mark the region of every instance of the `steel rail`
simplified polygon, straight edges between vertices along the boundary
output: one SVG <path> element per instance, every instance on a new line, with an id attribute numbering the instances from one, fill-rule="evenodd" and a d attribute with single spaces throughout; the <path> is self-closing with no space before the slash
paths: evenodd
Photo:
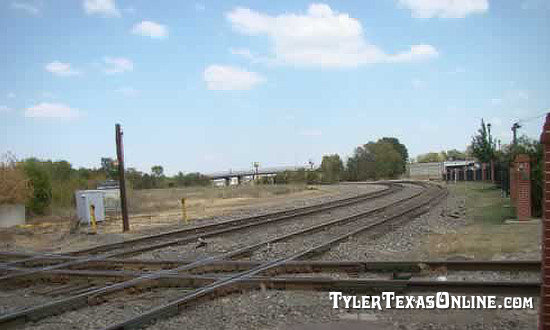
<path id="1" fill-rule="evenodd" d="M 391 279 L 368 279 L 364 278 L 340 279 L 327 276 L 309 277 L 289 277 L 279 276 L 275 277 L 263 276 L 252 276 L 239 282 L 235 290 L 257 289 L 257 288 L 277 290 L 308 290 L 325 291 L 340 290 L 350 292 L 381 291 L 420 292 L 439 290 L 443 290 L 455 292 L 490 293 L 504 294 L 515 293 L 537 296 L 540 291 L 540 281 L 501 280 L 493 281 L 477 281 L 473 280 L 455 281 L 444 281 L 428 279 L 411 279 L 407 280 Z M 156 280 L 155 287 L 173 287 L 202 288 L 213 283 L 229 279 L 231 276 L 199 275 L 165 273 Z M 72 277 L 79 277 L 84 279 L 95 278 L 118 279 L 130 279 L 143 275 L 139 272 L 128 271 L 52 270 L 46 274 L 57 280 Z"/>
<path id="2" fill-rule="evenodd" d="M 486 270 L 510 270 L 539 271 L 541 264 L 540 260 L 492 260 L 488 261 L 478 260 L 416 260 L 394 261 L 359 261 L 351 260 L 335 261 L 313 260 L 290 261 L 285 267 L 294 272 L 310 272 L 347 269 L 358 271 L 406 271 L 417 272 L 426 267 L 431 268 L 443 267 L 449 270 L 481 271 Z M 95 260 L 79 267 L 70 267 L 70 269 L 79 270 L 90 269 L 103 270 L 157 268 L 168 269 L 193 263 L 196 260 L 168 259 L 129 259 L 117 259 Z M 233 260 L 216 260 L 206 266 L 193 269 L 194 273 L 201 272 L 227 272 L 250 269 L 263 263 L 259 261 Z M 53 254 L 42 257 L 56 259 L 77 259 L 80 257 L 69 257 Z M 35 256 L 35 254 L 25 253 L 17 253 L 17 257 L 24 258 Z M 0 267 L 13 267 L 7 263 L 0 263 Z M 12 268 L 24 270 L 25 265 Z M 5 254 L 12 254 L 9 252 L 0 252 L 0 257 Z"/>
<path id="3" fill-rule="evenodd" d="M 130 249 L 98 256 L 90 256 L 83 259 L 70 260 L 64 263 L 51 265 L 44 268 L 16 274 L 11 274 L 0 276 L 0 284 L 10 281 L 23 276 L 32 275 L 43 270 L 54 269 L 85 264 L 91 261 L 137 254 L 174 245 L 193 242 L 200 238 L 208 237 L 222 234 L 255 226 L 293 218 L 295 216 L 287 216 L 285 217 L 277 218 L 258 223 L 244 224 L 239 226 L 219 229 L 208 233 L 195 235 L 166 242 L 143 246 L 144 247 Z M 367 200 L 382 197 L 402 189 L 402 186 L 393 183 L 380 183 L 390 185 L 390 188 L 384 190 L 363 195 L 363 200 Z M 40 261 L 40 255 L 24 260 L 24 263 L 35 261 Z M 342 206 L 339 205 L 332 205 L 322 211 Z M 128 245 L 133 245 L 136 241 L 129 240 Z M 319 212 L 310 210 L 306 212 L 314 213 Z M 312 207 L 317 207 L 324 204 L 317 204 Z M 236 223 L 234 219 L 227 222 Z M 12 266 L 20 264 L 15 261 Z M 344 205 L 345 206 L 356 202 L 350 202 Z M 126 242 L 122 242 L 119 244 L 126 244 Z M 159 237 L 154 235 L 154 239 Z M 118 243 L 113 244 L 118 246 Z"/>
<path id="4" fill-rule="evenodd" d="M 151 244 L 138 248 L 134 248 L 117 252 L 113 252 L 99 257 L 91 257 L 88 261 L 133 255 L 174 245 L 183 244 L 196 241 L 197 239 L 209 237 L 253 227 L 291 219 L 295 217 L 309 215 L 374 199 L 386 196 L 403 189 L 403 186 L 392 182 L 383 182 L 379 185 L 386 185 L 390 188 L 344 199 L 341 199 L 322 204 L 317 204 L 302 208 L 281 211 L 258 216 L 237 219 L 211 224 L 182 229 L 150 236 L 138 238 L 116 243 L 109 244 L 70 253 L 66 257 L 60 258 L 63 267 L 73 263 L 70 257 L 74 257 L 84 253 L 96 253 L 108 251 L 122 247 L 146 242 L 150 240 L 156 240 L 185 233 L 199 232 L 190 236 L 156 244 Z M 17 260 L 9 264 L 13 266 L 30 263 L 39 264 L 45 260 L 50 261 L 49 265 L 53 267 L 57 265 L 51 263 L 55 258 L 44 258 L 40 255 L 35 255 L 22 260 Z M 82 260 L 76 260 L 75 265 L 83 264 Z M 200 231 L 205 229 L 209 229 L 213 231 L 200 233 Z M 269 220 L 263 221 L 258 221 L 266 218 Z M 5 279 L 0 276 L 0 282 Z M 279 216 L 272 219 L 268 219 L 274 216 Z"/>
<path id="5" fill-rule="evenodd" d="M 350 233 L 344 234 L 334 239 L 311 248 L 294 254 L 287 257 L 283 257 L 273 261 L 265 263 L 236 275 L 221 279 L 198 289 L 174 301 L 144 313 L 138 316 L 105 328 L 105 330 L 126 329 L 132 329 L 137 328 L 152 322 L 161 317 L 169 317 L 179 314 L 180 308 L 194 301 L 206 298 L 211 295 L 218 293 L 222 294 L 235 290 L 233 286 L 256 275 L 267 272 L 290 261 L 308 257 L 319 252 L 325 251 L 336 243 L 367 230 L 371 229 L 389 221 L 394 220 L 409 213 L 416 214 L 415 211 L 429 204 L 435 200 L 440 200 L 442 196 L 439 195 L 422 202 L 418 205 L 391 217 L 386 218 L 359 228 Z"/>
<path id="6" fill-rule="evenodd" d="M 275 218 L 280 221 L 302 216 L 313 214 L 373 199 L 389 195 L 404 188 L 400 185 L 388 182 L 382 182 L 377 185 L 384 185 L 389 187 L 385 189 L 347 198 L 335 200 L 324 203 L 320 203 L 304 207 L 296 208 L 268 213 L 260 215 L 228 220 L 219 222 L 201 225 L 170 231 L 164 233 L 131 239 L 126 241 L 102 245 L 71 252 L 70 255 L 87 255 L 105 252 L 111 250 L 125 247 L 133 244 L 147 242 L 152 240 L 163 239 L 184 234 L 190 234 L 195 235 L 206 234 L 211 231 L 224 228 L 250 223 L 261 222 L 266 219 Z"/>
<path id="7" fill-rule="evenodd" d="M 71 260 L 64 263 L 52 265 L 41 269 L 31 270 L 16 274 L 11 274 L 0 276 L 0 286 L 10 281 L 15 280 L 24 276 L 35 274 L 44 270 L 56 269 L 65 267 L 82 265 L 97 260 L 103 260 L 109 258 L 133 255 L 173 245 L 195 242 L 199 238 L 214 236 L 228 232 L 252 227 L 258 225 L 257 223 L 255 224 L 245 224 L 240 226 L 229 228 L 225 228 L 214 231 L 207 234 L 197 235 L 156 244 L 144 246 L 139 248 L 135 248 L 128 250 L 124 250 L 121 252 L 116 252 L 101 256 L 91 256 L 83 259 Z M 247 249 L 246 248 L 238 250 L 245 252 L 259 247 L 264 245 L 264 243 L 260 243 Z M 376 208 L 363 213 L 366 214 L 372 214 L 385 208 Z M 418 192 L 412 196 L 393 203 L 393 204 L 410 199 L 421 194 L 423 192 Z M 263 224 L 269 223 L 272 221 L 277 221 L 277 218 L 260 223 Z M 306 233 L 313 229 L 310 226 L 310 230 L 302 231 Z M 295 232 L 293 235 L 300 234 Z M 35 260 L 40 258 L 38 255 Z"/>
<path id="8" fill-rule="evenodd" d="M 88 300 L 92 298 L 113 293 L 128 288 L 156 280 L 161 276 L 167 274 L 174 272 L 191 270 L 196 267 L 207 265 L 214 261 L 234 257 L 241 254 L 246 251 L 252 250 L 281 239 L 283 237 L 276 237 L 276 238 L 215 257 L 208 258 L 190 263 L 174 269 L 165 270 L 145 275 L 139 277 L 128 281 L 93 290 L 71 297 L 54 301 L 46 304 L 30 308 L 11 314 L 0 317 L 0 325 L 16 324 L 28 320 L 34 320 L 48 316 L 48 315 L 60 313 L 65 310 L 77 309 L 88 304 Z M 22 275 L 32 276 L 42 272 L 85 263 L 95 259 L 91 258 L 72 262 L 67 265 L 60 265 L 48 267 Z M 392 206 L 404 202 L 401 200 L 364 212 L 363 216 L 370 215 L 386 209 Z M 263 265 L 252 269 L 242 274 L 234 276 L 243 278 L 249 272 L 255 273 L 262 270 Z M 279 264 L 271 262 L 266 269 L 269 269 Z M 355 215 L 351 217 L 340 220 L 346 220 L 350 218 L 356 219 L 359 215 Z M 300 231 L 304 233 L 310 232 L 312 228 Z M 293 236 L 299 234 L 295 232 L 284 236 Z M 22 276 L 12 276 L 17 279 L 22 280 Z M 418 196 L 418 195 L 407 198 L 411 199 Z M 382 220 L 385 221 L 390 220 L 387 218 Z M 96 260 L 101 260 L 99 256 Z M 425 193 L 425 191 L 418 194 Z"/>

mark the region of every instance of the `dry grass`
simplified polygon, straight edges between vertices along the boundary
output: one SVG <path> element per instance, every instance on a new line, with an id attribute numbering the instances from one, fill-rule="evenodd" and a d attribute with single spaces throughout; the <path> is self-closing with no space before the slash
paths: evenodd
<path id="1" fill-rule="evenodd" d="M 505 254 L 535 254 L 539 252 L 540 230 L 540 223 L 530 224 L 477 225 L 471 225 L 456 233 L 430 235 L 428 242 L 430 258 L 439 258 L 458 255 L 465 256 L 477 259 L 490 259 Z"/>
<path id="2" fill-rule="evenodd" d="M 15 159 L 8 154 L 3 156 L 0 162 L 0 204 L 24 204 L 32 195 L 32 187 L 23 170 L 16 162 Z"/>
<path id="3" fill-rule="evenodd" d="M 187 206 L 191 208 L 201 205 L 212 205 L 215 201 L 219 204 L 231 204 L 257 199 L 261 199 L 300 192 L 306 189 L 306 185 L 240 185 L 242 186 L 218 187 L 194 187 L 184 188 L 162 189 L 138 190 L 129 192 L 129 211 L 133 214 L 152 214 L 169 211 L 179 211 L 181 208 L 181 198 L 186 198 Z"/>
<path id="4" fill-rule="evenodd" d="M 450 192 L 459 198 L 463 198 L 465 202 L 466 214 L 468 225 L 460 229 L 456 233 L 438 234 L 431 234 L 427 240 L 427 249 L 431 257 L 438 258 L 461 255 L 478 259 L 490 259 L 506 254 L 538 254 L 540 242 L 540 223 L 507 224 L 503 221 L 514 217 L 513 210 L 510 206 L 509 199 L 502 197 L 499 189 L 487 183 L 475 183 L 469 182 L 449 186 Z"/>

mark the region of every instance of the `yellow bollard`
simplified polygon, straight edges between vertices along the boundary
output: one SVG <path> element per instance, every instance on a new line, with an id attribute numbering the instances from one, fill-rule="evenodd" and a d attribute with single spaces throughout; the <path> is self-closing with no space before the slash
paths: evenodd
<path id="1" fill-rule="evenodd" d="M 91 224 L 93 232 L 93 234 L 97 234 L 97 226 L 95 212 L 95 206 L 92 204 L 90 204 L 90 214 Z"/>
<path id="2" fill-rule="evenodd" d="M 189 222 L 187 215 L 185 202 L 185 198 L 183 198 L 181 199 L 182 211 L 182 217 L 185 223 L 186 224 L 190 223 Z"/>

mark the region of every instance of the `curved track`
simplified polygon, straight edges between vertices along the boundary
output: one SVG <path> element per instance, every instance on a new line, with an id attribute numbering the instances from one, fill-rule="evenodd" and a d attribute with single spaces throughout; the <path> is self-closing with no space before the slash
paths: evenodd
<path id="1" fill-rule="evenodd" d="M 219 255 L 211 256 L 167 270 L 141 274 L 137 277 L 123 278 L 123 282 L 99 288 L 95 287 L 81 293 L 43 305 L 0 317 L 0 325 L 6 325 L 46 317 L 51 314 L 88 306 L 91 302 L 100 303 L 105 301 L 109 304 L 107 298 L 132 288 L 149 289 L 157 287 L 167 277 L 182 276 L 177 274 L 184 272 L 191 272 L 212 266 L 221 261 L 237 258 L 251 257 L 256 260 L 262 259 L 262 251 L 278 242 L 300 239 L 309 242 L 296 249 L 279 249 L 277 253 L 270 256 L 271 261 L 262 260 L 258 265 L 228 277 L 219 278 L 199 289 L 192 289 L 193 285 L 180 292 L 180 296 L 158 308 L 146 308 L 150 310 L 136 317 L 108 327 L 109 328 L 129 328 L 142 325 L 160 317 L 173 314 L 182 306 L 196 300 L 231 291 L 240 286 L 251 278 L 276 272 L 295 260 L 309 258 L 314 255 L 325 252 L 332 246 L 354 235 L 369 231 L 388 230 L 395 224 L 415 216 L 428 210 L 430 205 L 445 196 L 441 188 L 428 184 L 422 190 L 406 197 L 365 209 L 318 224 L 282 234 L 275 234 L 268 239 L 241 247 Z M 12 279 L 25 282 L 35 281 L 37 277 L 42 278 L 56 272 L 62 272 L 63 268 L 83 266 L 89 264 L 107 262 L 104 257 L 77 257 L 73 256 L 76 260 L 44 268 L 38 271 L 12 274 Z M 267 223 L 274 223 L 270 220 L 261 220 L 257 226 L 261 229 Z M 356 203 L 349 201 L 348 205 Z M 337 207 L 332 204 L 331 209 Z"/>

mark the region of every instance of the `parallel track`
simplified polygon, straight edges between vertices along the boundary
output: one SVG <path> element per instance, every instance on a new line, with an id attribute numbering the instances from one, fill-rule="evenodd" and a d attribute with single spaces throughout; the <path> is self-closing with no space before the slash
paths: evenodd
<path id="1" fill-rule="evenodd" d="M 356 214 L 298 230 L 212 257 L 201 260 L 156 260 L 120 259 L 121 256 L 134 255 L 143 248 L 127 247 L 148 243 L 156 249 L 165 246 L 174 245 L 208 235 L 212 236 L 247 228 L 323 211 L 360 202 L 349 199 L 342 205 L 330 204 L 321 209 L 309 207 L 295 214 L 283 214 L 273 217 L 266 215 L 262 219 L 238 221 L 233 220 L 214 228 L 207 225 L 193 233 L 194 228 L 133 240 L 126 246 L 126 242 L 74 252 L 69 255 L 12 255 L 0 253 L 0 270 L 11 273 L 0 278 L 0 285 L 12 283 L 20 284 L 37 280 L 47 281 L 54 280 L 68 284 L 52 291 L 54 295 L 70 293 L 71 297 L 59 299 L 51 303 L 0 316 L 0 327 L 14 326 L 30 320 L 34 321 L 69 310 L 85 307 L 90 303 L 103 303 L 111 294 L 131 288 L 138 290 L 150 290 L 156 288 L 181 288 L 183 294 L 172 301 L 122 322 L 109 326 L 104 329 L 126 329 L 142 327 L 158 319 L 178 314 L 182 307 L 231 292 L 261 288 L 284 290 L 306 290 L 360 292 L 398 291 L 405 292 L 445 291 L 454 292 L 503 293 L 536 296 L 541 288 L 539 282 L 517 281 L 458 281 L 341 279 L 306 276 L 287 277 L 273 276 L 282 274 L 333 271 L 356 273 L 361 272 L 420 272 L 427 269 L 443 267 L 448 270 L 480 270 L 535 271 L 540 270 L 540 261 L 512 262 L 508 261 L 496 262 L 443 261 L 415 262 L 333 262 L 304 260 L 327 251 L 333 246 L 353 236 L 364 235 L 369 237 L 383 233 L 408 220 L 428 211 L 430 206 L 444 198 L 447 191 L 428 184 L 425 191 L 399 201 Z M 282 250 L 267 256 L 271 261 L 265 261 L 266 255 L 256 255 L 263 248 L 284 241 L 304 242 L 297 253 Z M 118 283 L 104 287 L 70 284 L 74 278 L 95 279 L 107 279 Z M 251 257 L 258 261 L 236 260 Z M 25 267 L 47 266 L 34 269 Z M 70 290 L 81 290 L 77 294 Z"/>
<path id="2" fill-rule="evenodd" d="M 51 303 L 4 316 L 0 318 L 0 324 L 6 325 L 32 319 L 42 318 L 52 314 L 59 313 L 66 310 L 82 307 L 87 305 L 91 297 L 105 296 L 109 294 L 136 286 L 145 287 L 152 285 L 162 276 L 177 271 L 186 271 L 207 265 L 217 260 L 229 259 L 241 255 L 247 251 L 251 251 L 281 238 L 279 237 L 274 239 L 228 253 L 221 256 L 198 261 L 169 270 L 156 272 L 135 278 L 128 281 L 93 290 L 68 298 L 55 301 Z M 42 273 L 56 269 L 85 264 L 94 259 L 87 258 L 81 261 L 72 261 L 64 265 L 51 266 L 35 271 L 14 275 L 14 279 L 21 281 L 28 280 Z M 363 216 L 369 216 L 387 209 L 400 203 L 396 202 L 369 211 L 364 213 Z M 362 215 L 355 215 L 349 218 L 339 219 L 337 221 L 349 221 L 356 219 Z M 293 236 L 306 233 L 312 229 L 302 230 L 302 233 L 292 233 Z M 254 273 L 258 272 L 258 266 L 248 271 Z M 338 241 L 332 240 L 329 245 L 335 244 Z M 441 194 L 441 190 L 437 188 L 439 197 Z M 424 205 L 431 201 L 431 199 L 421 204 Z M 270 269 L 273 264 L 272 262 L 266 269 Z M 332 225 L 336 225 L 339 222 L 333 222 Z M 241 277 L 247 274 L 240 274 L 239 277 Z M 389 219 L 385 218 L 384 222 Z M 372 228 L 375 224 L 370 225 Z M 310 253 L 313 251 L 305 251 Z M 264 268 L 265 265 L 259 268 Z"/>

